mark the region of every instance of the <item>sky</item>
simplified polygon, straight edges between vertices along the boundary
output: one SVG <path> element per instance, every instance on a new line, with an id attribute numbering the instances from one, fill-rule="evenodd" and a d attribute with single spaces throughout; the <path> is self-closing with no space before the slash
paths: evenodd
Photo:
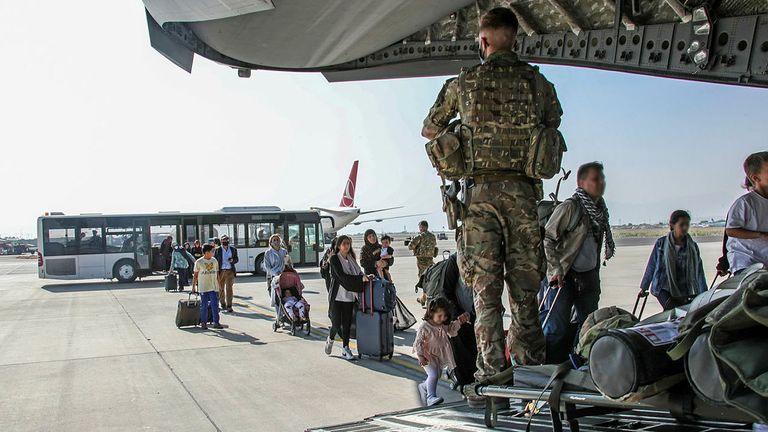
<path id="1" fill-rule="evenodd" d="M 438 231 L 447 224 L 440 210 L 439 180 L 428 161 L 420 133 L 422 121 L 446 77 L 339 83 L 328 83 L 320 74 L 255 71 L 250 79 L 239 79 L 235 71 L 196 56 L 192 75 L 181 70 L 150 47 L 142 2 L 137 0 L 116 2 L 85 0 L 75 6 L 70 2 L 0 2 L 0 34 L 3 62 L 0 66 L 0 170 L 5 180 L 0 217 L 0 236 L 35 236 L 36 218 L 47 211 L 78 213 L 135 213 L 165 211 L 208 211 L 235 205 L 275 205 L 288 209 L 338 205 L 352 161 L 361 160 L 355 204 L 364 210 L 405 205 L 385 215 L 422 213 Z M 565 113 L 561 128 L 569 146 L 563 166 L 574 170 L 583 162 L 597 160 L 605 163 L 608 186 L 606 197 L 613 224 L 663 221 L 676 208 L 688 209 L 696 220 L 724 217 L 732 200 L 742 193 L 742 161 L 749 153 L 766 149 L 766 90 L 658 78 L 567 67 L 541 66 L 543 73 L 555 85 Z M 371 227 L 383 232 L 414 228 L 418 217 L 347 228 L 348 233 Z M 571 180 L 563 184 L 561 196 L 569 196 L 576 184 Z M 556 182 L 548 180 L 544 189 L 551 192 Z"/>

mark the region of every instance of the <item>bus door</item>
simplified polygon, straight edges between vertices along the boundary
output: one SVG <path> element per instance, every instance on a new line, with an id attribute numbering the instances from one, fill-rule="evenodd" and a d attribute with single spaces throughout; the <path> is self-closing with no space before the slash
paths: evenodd
<path id="1" fill-rule="evenodd" d="M 190 218 L 188 217 L 183 219 L 183 223 L 182 228 L 180 244 L 183 245 L 187 241 L 190 245 L 194 245 L 195 240 L 201 239 L 198 229 L 197 218 Z M 205 242 L 205 240 L 201 240 L 201 244 Z"/>
<path id="2" fill-rule="evenodd" d="M 289 223 L 287 226 L 287 232 L 286 243 L 289 247 L 289 254 L 294 264 L 298 265 L 302 263 L 302 258 L 303 246 L 301 224 L 297 223 Z"/>
<path id="3" fill-rule="evenodd" d="M 172 252 L 172 243 L 178 241 L 178 222 L 173 223 L 149 225 L 149 235 L 151 243 L 151 262 L 153 271 L 167 271 L 170 264 L 170 255 Z M 167 238 L 171 237 L 169 245 Z"/>
<path id="4" fill-rule="evenodd" d="M 133 225 L 133 246 L 135 255 L 135 259 L 139 266 L 143 270 L 151 270 L 151 246 L 148 222 L 146 219 L 135 219 Z"/>
<path id="5" fill-rule="evenodd" d="M 304 223 L 304 230 L 303 246 L 304 256 L 304 263 L 309 264 L 317 264 L 317 257 L 318 253 L 317 251 L 320 246 L 319 239 L 319 234 L 317 224 L 309 223 Z"/>

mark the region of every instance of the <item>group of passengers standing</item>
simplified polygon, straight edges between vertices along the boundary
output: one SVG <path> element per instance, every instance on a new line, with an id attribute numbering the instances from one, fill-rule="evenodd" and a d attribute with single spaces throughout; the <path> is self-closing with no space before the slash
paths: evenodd
<path id="1" fill-rule="evenodd" d="M 352 239 L 346 235 L 341 235 L 334 239 L 322 258 L 321 263 L 321 273 L 325 281 L 328 292 L 329 314 L 331 321 L 331 329 L 325 345 L 325 354 L 331 355 L 335 338 L 338 333 L 342 339 L 342 357 L 351 361 L 354 357 L 349 346 L 352 324 L 354 317 L 354 310 L 357 293 L 363 292 L 363 287 L 375 277 L 392 282 L 389 269 L 394 263 L 394 250 L 391 244 L 392 240 L 390 236 L 384 235 L 379 238 L 373 229 L 368 229 L 364 235 L 364 244 L 360 251 L 360 263 L 357 258 L 352 248 Z"/>

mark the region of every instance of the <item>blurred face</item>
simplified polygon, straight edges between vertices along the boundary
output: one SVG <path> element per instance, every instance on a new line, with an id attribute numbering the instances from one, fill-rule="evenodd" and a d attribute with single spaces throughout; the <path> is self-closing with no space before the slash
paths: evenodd
<path id="1" fill-rule="evenodd" d="M 342 254 L 346 255 L 350 251 L 351 247 L 351 243 L 350 241 L 345 239 L 339 246 L 339 250 Z"/>
<path id="2" fill-rule="evenodd" d="M 447 314 L 445 310 L 441 309 L 437 309 L 433 314 L 432 316 L 432 320 L 436 323 L 441 323 L 445 322 L 447 318 Z"/>
<path id="3" fill-rule="evenodd" d="M 419 226 L 419 231 L 421 232 L 425 232 L 427 229 L 427 227 L 421 224 Z"/>
<path id="4" fill-rule="evenodd" d="M 381 246 L 384 248 L 388 248 L 390 245 L 390 241 L 387 239 L 381 241 Z"/>
<path id="5" fill-rule="evenodd" d="M 369 234 L 368 234 L 366 238 L 367 242 L 371 244 L 375 244 L 377 239 L 376 235 L 373 233 Z"/>
<path id="6" fill-rule="evenodd" d="M 683 237 L 688 234 L 690 226 L 690 219 L 684 217 L 680 217 L 676 223 L 671 225 L 671 229 L 674 233 L 675 237 L 679 238 Z"/>
<path id="7" fill-rule="evenodd" d="M 764 162 L 758 172 L 749 176 L 751 182 L 754 187 L 763 191 L 768 191 L 768 162 Z"/>
<path id="8" fill-rule="evenodd" d="M 201 244 L 199 240 L 195 240 L 194 245 L 196 247 L 200 247 Z"/>
<path id="9" fill-rule="evenodd" d="M 224 246 L 228 246 L 229 244 L 229 239 L 227 238 L 225 238 L 221 240 L 222 245 Z"/>
<path id="10" fill-rule="evenodd" d="M 270 243 L 271 246 L 276 249 L 280 247 L 280 244 L 281 242 L 279 238 L 273 238 Z"/>
<path id="11" fill-rule="evenodd" d="M 604 175 L 600 170 L 594 169 L 589 169 L 583 179 L 579 179 L 577 183 L 580 188 L 581 188 L 594 199 L 598 199 L 604 196 L 606 184 Z"/>

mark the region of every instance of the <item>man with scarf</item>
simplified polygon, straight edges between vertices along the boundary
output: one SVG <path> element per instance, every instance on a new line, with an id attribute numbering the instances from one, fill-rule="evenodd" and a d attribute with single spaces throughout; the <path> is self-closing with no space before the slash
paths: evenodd
<path id="1" fill-rule="evenodd" d="M 615 249 L 610 227 L 608 210 L 603 197 L 606 185 L 603 165 L 598 162 L 590 162 L 579 167 L 577 174 L 577 189 L 573 196 L 556 207 L 545 228 L 544 248 L 547 262 L 547 279 L 551 287 L 546 302 L 550 317 L 543 330 L 546 340 L 547 363 L 560 363 L 567 360 L 576 342 L 579 329 L 589 314 L 597 310 L 600 296 L 600 283 L 599 272 L 601 256 L 601 248 L 603 244 L 605 261 L 613 257 Z M 575 308 L 576 320 L 575 329 L 571 323 L 571 310 Z"/>

